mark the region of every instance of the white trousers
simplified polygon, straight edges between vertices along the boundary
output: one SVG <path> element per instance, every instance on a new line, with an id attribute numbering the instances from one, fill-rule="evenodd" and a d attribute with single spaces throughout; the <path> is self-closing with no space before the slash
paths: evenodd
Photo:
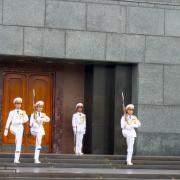
<path id="1" fill-rule="evenodd" d="M 131 162 L 133 153 L 135 138 L 133 137 L 126 137 L 127 149 L 127 160 L 125 161 L 130 162 Z"/>
<path id="2" fill-rule="evenodd" d="M 21 150 L 22 143 L 23 133 L 23 129 L 12 129 L 11 132 L 14 136 L 15 134 L 15 146 L 16 144 L 15 155 L 14 160 L 19 161 Z"/>
<path id="3" fill-rule="evenodd" d="M 82 132 L 77 132 L 76 135 L 76 139 L 75 152 L 76 154 L 81 153 L 82 153 L 82 148 L 84 133 Z"/>
<path id="4" fill-rule="evenodd" d="M 32 132 L 32 135 L 36 137 L 35 151 L 34 156 L 34 160 L 39 160 L 39 158 L 41 147 L 42 138 L 43 136 L 41 132 Z"/>

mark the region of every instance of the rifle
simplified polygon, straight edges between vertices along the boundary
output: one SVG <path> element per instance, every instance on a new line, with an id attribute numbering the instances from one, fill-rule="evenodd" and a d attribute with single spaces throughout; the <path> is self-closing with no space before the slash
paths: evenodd
<path id="1" fill-rule="evenodd" d="M 33 103 L 32 101 L 33 107 L 34 118 L 35 120 L 35 89 L 33 89 Z"/>
<path id="2" fill-rule="evenodd" d="M 35 106 L 35 97 L 36 93 L 35 95 L 35 89 L 33 89 L 33 111 L 34 119 L 38 125 L 40 125 L 38 121 L 37 120 L 37 116 Z"/>
<path id="3" fill-rule="evenodd" d="M 127 121 L 127 115 L 124 101 L 125 97 L 124 99 L 124 93 L 122 91 L 122 101 L 123 111 L 125 119 L 126 123 Z"/>
<path id="4" fill-rule="evenodd" d="M 77 125 L 76 127 L 76 132 L 74 134 L 74 151 L 76 154 L 76 149 L 77 137 Z"/>

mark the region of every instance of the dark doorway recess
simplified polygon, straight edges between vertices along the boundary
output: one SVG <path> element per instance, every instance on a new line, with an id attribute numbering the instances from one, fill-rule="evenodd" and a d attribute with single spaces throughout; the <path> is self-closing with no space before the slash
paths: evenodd
<path id="1" fill-rule="evenodd" d="M 84 149 L 85 153 L 100 154 L 126 154 L 126 146 L 125 141 L 122 135 L 120 127 L 120 119 L 122 115 L 122 106 L 121 95 L 122 91 L 124 91 L 126 104 L 131 102 L 132 97 L 132 65 L 85 65 L 85 91 L 84 95 L 85 107 L 85 112 L 88 118 L 87 121 L 87 132 L 84 139 L 85 146 Z"/>

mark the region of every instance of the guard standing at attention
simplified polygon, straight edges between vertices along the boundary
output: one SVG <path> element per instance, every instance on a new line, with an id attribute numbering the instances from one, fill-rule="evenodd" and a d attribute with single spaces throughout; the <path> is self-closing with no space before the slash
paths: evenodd
<path id="1" fill-rule="evenodd" d="M 82 103 L 78 103 L 76 106 L 76 113 L 73 114 L 72 120 L 72 124 L 74 135 L 74 140 L 75 148 L 74 148 L 76 156 L 77 155 L 83 155 L 82 151 L 83 143 L 83 138 L 86 132 L 86 116 L 83 112 L 83 105 Z"/>

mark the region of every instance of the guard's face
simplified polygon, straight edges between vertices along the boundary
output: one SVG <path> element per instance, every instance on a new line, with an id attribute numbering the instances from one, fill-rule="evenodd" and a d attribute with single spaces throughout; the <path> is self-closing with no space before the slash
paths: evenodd
<path id="1" fill-rule="evenodd" d="M 42 112 L 43 108 L 43 106 L 37 106 L 36 110 L 39 112 Z"/>
<path id="2" fill-rule="evenodd" d="M 134 111 L 134 109 L 128 109 L 127 112 L 129 115 L 133 115 Z"/>
<path id="3" fill-rule="evenodd" d="M 15 107 L 16 109 L 20 109 L 21 107 L 21 103 L 15 103 Z"/>
<path id="4" fill-rule="evenodd" d="M 78 112 L 82 112 L 83 111 L 83 107 L 78 107 L 77 110 Z"/>

